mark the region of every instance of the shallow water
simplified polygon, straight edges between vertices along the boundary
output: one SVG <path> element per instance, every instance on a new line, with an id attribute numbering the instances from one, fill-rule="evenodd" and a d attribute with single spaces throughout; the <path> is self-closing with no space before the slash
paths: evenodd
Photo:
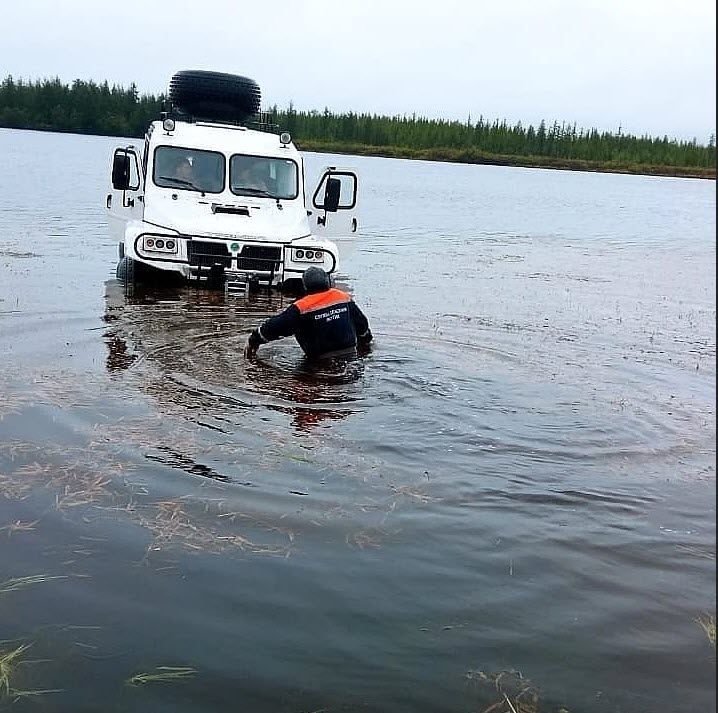
<path id="1" fill-rule="evenodd" d="M 367 312 L 376 340 L 371 355 L 342 372 L 313 372 L 290 340 L 263 346 L 254 365 L 241 358 L 246 336 L 259 321 L 290 303 L 286 296 L 258 294 L 246 301 L 194 288 L 125 291 L 113 278 L 117 252 L 107 235 L 103 206 L 113 139 L 0 130 L 0 154 L 5 158 L 0 197 L 0 652 L 31 643 L 9 681 L 14 690 L 56 691 L 13 702 L 0 685 L 0 708 L 58 711 L 389 711 L 421 713 L 483 711 L 502 699 L 499 689 L 539 694 L 542 711 L 715 711 L 715 653 L 697 619 L 715 613 L 715 305 L 715 182 L 344 157 L 364 178 L 363 236 L 337 279 Z M 131 687 L 129 677 L 165 666 L 193 668 L 183 679 Z M 339 159 L 309 154 L 310 172 Z"/>

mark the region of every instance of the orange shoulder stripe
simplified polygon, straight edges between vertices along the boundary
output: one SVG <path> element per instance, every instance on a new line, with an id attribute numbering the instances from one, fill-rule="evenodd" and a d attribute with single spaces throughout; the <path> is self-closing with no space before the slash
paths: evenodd
<path id="1" fill-rule="evenodd" d="M 324 292 L 306 295 L 298 300 L 294 303 L 302 314 L 331 306 L 337 304 L 349 302 L 351 298 L 348 294 L 335 288 L 332 288 Z"/>

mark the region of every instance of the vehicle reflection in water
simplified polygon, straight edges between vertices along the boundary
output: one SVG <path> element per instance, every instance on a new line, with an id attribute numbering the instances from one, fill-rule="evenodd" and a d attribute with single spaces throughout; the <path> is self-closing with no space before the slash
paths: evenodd
<path id="1" fill-rule="evenodd" d="M 126 341 L 115 332 L 107 332 L 105 339 L 108 350 L 108 355 L 106 361 L 108 371 L 112 372 L 121 371 L 129 368 L 137 358 L 136 354 L 129 353 Z"/>
<path id="2" fill-rule="evenodd" d="M 220 420 L 241 408 L 257 407 L 288 414 L 296 431 L 304 432 L 345 418 L 356 410 L 351 406 L 359 400 L 365 353 L 353 360 L 336 359 L 318 363 L 307 361 L 293 337 L 263 346 L 252 363 L 244 359 L 243 350 L 250 332 L 265 319 L 287 307 L 295 298 L 287 294 L 260 292 L 245 298 L 228 296 L 221 290 L 206 290 L 191 286 L 154 288 L 135 286 L 130 290 L 116 280 L 106 282 L 106 306 L 104 320 L 109 327 L 105 335 L 107 349 L 106 368 L 111 373 L 123 372 L 150 361 L 162 374 L 161 388 L 147 389 L 166 403 L 190 409 L 203 408 L 206 416 Z"/>
<path id="3" fill-rule="evenodd" d="M 354 359 L 335 359 L 317 363 L 300 356 L 293 365 L 285 366 L 275 353 L 266 359 L 260 350 L 255 363 L 248 365 L 247 374 L 260 392 L 267 394 L 274 394 L 297 405 L 291 407 L 292 425 L 299 431 L 308 431 L 325 421 L 340 420 L 354 412 L 349 405 L 357 399 L 348 393 L 351 386 L 362 379 L 364 370 L 363 358 L 367 353 Z M 296 345 L 295 354 L 300 351 Z"/>

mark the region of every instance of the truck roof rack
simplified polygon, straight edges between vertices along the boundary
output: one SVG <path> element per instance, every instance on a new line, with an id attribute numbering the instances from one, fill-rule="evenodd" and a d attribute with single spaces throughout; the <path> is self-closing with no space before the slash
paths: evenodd
<path id="1" fill-rule="evenodd" d="M 218 126 L 237 127 L 241 127 L 274 134 L 281 134 L 279 125 L 271 121 L 273 115 L 268 112 L 259 112 L 241 119 L 233 120 L 217 119 L 216 117 L 204 116 L 196 116 L 188 113 L 174 106 L 167 101 L 160 115 L 161 120 L 168 118 L 188 123 L 206 123 Z"/>

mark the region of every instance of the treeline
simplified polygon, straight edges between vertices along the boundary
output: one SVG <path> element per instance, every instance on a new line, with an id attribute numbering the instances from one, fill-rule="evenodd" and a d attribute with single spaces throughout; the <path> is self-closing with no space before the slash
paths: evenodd
<path id="1" fill-rule="evenodd" d="M 54 131 L 113 136 L 142 137 L 149 123 L 158 118 L 164 97 L 140 96 L 135 83 L 126 88 L 77 80 L 70 85 L 64 84 L 58 79 L 26 82 L 7 77 L 0 86 L 0 127 Z"/>
<path id="2" fill-rule="evenodd" d="M 573 125 L 555 122 L 549 126 L 543 122 L 536 128 L 518 123 L 510 126 L 506 121 L 487 122 L 481 117 L 475 123 L 437 120 L 415 117 L 384 117 L 349 113 L 337 116 L 327 112 L 297 112 L 290 108 L 287 112 L 274 110 L 275 121 L 299 139 L 339 143 L 360 144 L 377 147 L 402 147 L 421 151 L 441 149 L 517 157 L 541 157 L 582 161 L 626 163 L 707 168 L 716 166 L 715 140 L 712 136 L 708 146 L 700 146 L 695 139 L 690 142 L 645 136 L 638 137 L 621 133 L 600 132 L 595 129 L 585 130 Z"/>
<path id="3" fill-rule="evenodd" d="M 361 153 L 515 165 L 567 166 L 589 170 L 610 170 L 612 165 L 619 167 L 669 167 L 698 169 L 697 174 L 715 175 L 716 159 L 715 136 L 711 136 L 707 145 L 662 137 L 640 136 L 579 128 L 574 124 L 541 122 L 538 127 L 509 124 L 505 121 L 451 121 L 411 116 L 384 116 L 352 113 L 334 114 L 329 111 L 297 111 L 291 104 L 286 111 L 273 106 L 267 113 L 270 121 L 292 134 L 294 140 L 302 147 Z M 142 138 L 149 123 L 159 117 L 165 100 L 164 96 L 140 96 L 134 84 L 127 88 L 77 80 L 70 85 L 62 84 L 59 79 L 25 82 L 7 77 L 0 86 L 0 127 L 47 130 Z"/>

